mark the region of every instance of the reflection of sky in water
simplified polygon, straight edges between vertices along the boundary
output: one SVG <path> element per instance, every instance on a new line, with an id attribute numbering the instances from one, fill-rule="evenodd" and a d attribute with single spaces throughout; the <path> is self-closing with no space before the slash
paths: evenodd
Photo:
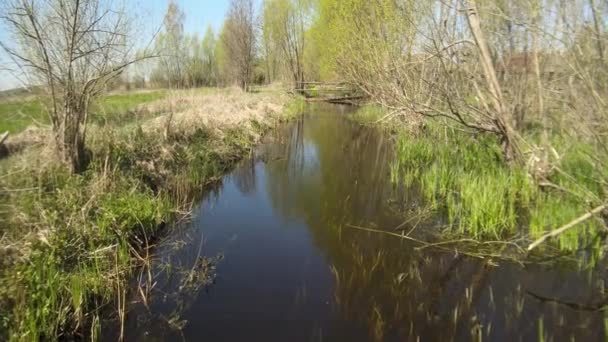
<path id="1" fill-rule="evenodd" d="M 319 166 L 318 165 L 319 162 L 318 157 L 318 152 L 317 147 L 314 142 L 313 142 L 309 140 L 305 140 L 304 143 L 304 164 L 305 168 L 317 170 Z"/>

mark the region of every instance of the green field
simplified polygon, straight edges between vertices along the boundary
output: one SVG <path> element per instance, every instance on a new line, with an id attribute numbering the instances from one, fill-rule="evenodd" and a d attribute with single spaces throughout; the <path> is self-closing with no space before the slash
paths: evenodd
<path id="1" fill-rule="evenodd" d="M 40 100 L 34 99 L 29 100 L 13 101 L 0 103 L 0 132 L 8 131 L 11 133 L 18 133 L 34 122 L 48 123 L 48 117 L 43 105 Z"/>
<path id="2" fill-rule="evenodd" d="M 164 97 L 168 93 L 164 90 L 157 90 L 159 91 L 147 92 L 130 93 L 111 95 L 105 96 L 92 106 L 91 120 L 95 123 L 103 124 L 104 123 L 119 123 L 129 121 L 134 118 L 135 110 L 138 105 L 156 100 Z"/>
<path id="3" fill-rule="evenodd" d="M 166 91 L 161 90 L 149 92 L 139 92 L 111 95 L 105 96 L 92 105 L 91 121 L 101 124 L 109 122 L 114 123 L 130 119 L 130 115 L 138 105 L 160 99 L 166 95 Z M 14 134 L 23 130 L 28 126 L 32 124 L 49 124 L 47 105 L 44 100 L 39 98 L 29 98 L 22 100 L 13 100 L 4 102 L 0 102 L 0 133 L 7 131 Z"/>

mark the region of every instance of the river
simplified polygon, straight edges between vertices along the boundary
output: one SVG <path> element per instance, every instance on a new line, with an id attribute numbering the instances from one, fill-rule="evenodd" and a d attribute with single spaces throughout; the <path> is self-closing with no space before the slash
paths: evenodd
<path id="1" fill-rule="evenodd" d="M 421 196 L 391 183 L 392 140 L 389 132 L 360 125 L 348 119 L 349 107 L 312 104 L 301 118 L 270 133 L 259 147 L 215 188 L 207 192 L 193 210 L 192 218 L 177 225 L 170 237 L 158 244 L 150 274 L 144 272 L 142 280 L 155 278 L 145 289 L 146 301 L 134 289 L 124 329 L 125 341 L 353 341 L 520 341 L 604 340 L 608 321 L 603 309 L 606 272 L 599 267 L 583 268 L 575 262 L 549 262 L 523 266 L 502 261 L 467 257 L 454 251 L 429 248 L 419 250 L 414 242 L 362 229 L 393 231 L 398 226 L 417 239 L 431 239 L 443 222 L 439 219 L 412 220 L 408 215 L 422 205 Z M 217 276 L 196 291 L 185 285 L 184 279 L 202 281 L 189 273 L 200 266 L 201 257 L 218 257 L 209 267 Z M 117 332 L 104 333 L 104 339 L 115 340 Z"/>

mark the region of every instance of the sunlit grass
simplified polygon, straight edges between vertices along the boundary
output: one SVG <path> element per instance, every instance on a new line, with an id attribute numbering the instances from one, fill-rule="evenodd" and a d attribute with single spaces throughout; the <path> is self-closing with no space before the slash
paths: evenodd
<path id="1" fill-rule="evenodd" d="M 413 135 L 405 131 L 398 134 L 396 148 L 396 161 L 390 178 L 407 186 L 420 185 L 425 200 L 446 215 L 451 229 L 479 239 L 502 239 L 517 233 L 524 227 L 531 238 L 535 238 L 566 223 L 582 214 L 590 207 L 575 196 L 558 192 L 541 190 L 524 167 L 509 167 L 502 161 L 499 146 L 493 137 L 481 135 L 474 136 L 430 122 L 422 134 Z M 565 175 L 555 174 L 551 180 L 558 185 L 568 189 L 582 198 L 598 198 L 601 191 L 598 180 L 602 177 L 584 152 L 590 152 L 588 147 L 581 145 L 570 149 L 570 153 L 565 156 L 561 166 Z M 568 250 L 576 250 L 597 231 L 598 225 L 596 221 L 590 220 L 580 227 L 560 236 L 557 241 L 559 247 Z"/>
<path id="2" fill-rule="evenodd" d="M 25 100 L 15 100 L 8 102 L 0 102 L 0 133 L 7 131 L 11 133 L 18 133 L 34 122 L 47 123 L 48 121 L 48 115 L 45 110 L 45 107 L 41 101 L 33 98 Z"/>
<path id="3" fill-rule="evenodd" d="M 295 97 L 288 103 L 282 112 L 280 119 L 283 120 L 289 120 L 293 119 L 297 116 L 303 112 L 306 105 L 306 101 L 301 97 Z"/>
<path id="4" fill-rule="evenodd" d="M 167 92 L 164 90 L 157 91 L 141 92 L 134 92 L 119 94 L 114 94 L 105 96 L 92 104 L 91 111 L 91 121 L 98 124 L 109 123 L 114 124 L 121 123 L 134 119 L 137 114 L 136 110 L 139 105 L 165 97 Z M 20 132 L 30 125 L 35 124 L 49 124 L 48 109 L 51 105 L 45 102 L 44 98 L 29 97 L 23 100 L 15 99 L 8 101 L 0 102 L 0 133 L 7 131 L 14 134 Z"/>
<path id="5" fill-rule="evenodd" d="M 117 124 L 132 120 L 137 117 L 137 109 L 139 105 L 156 100 L 160 99 L 166 96 L 167 92 L 166 90 L 158 90 L 159 91 L 125 93 L 109 95 L 105 96 L 95 103 L 92 108 L 92 121 L 96 123 L 104 123 Z"/>

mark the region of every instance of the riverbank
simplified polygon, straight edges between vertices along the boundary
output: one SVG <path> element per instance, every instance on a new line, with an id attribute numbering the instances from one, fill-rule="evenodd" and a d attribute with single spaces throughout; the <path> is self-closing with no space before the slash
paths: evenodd
<path id="1" fill-rule="evenodd" d="M 538 154 L 542 153 L 537 130 L 524 131 L 526 164 L 509 166 L 502 159 L 499 142 L 491 135 L 473 134 L 436 119 L 429 119 L 414 127 L 401 121 L 398 113 L 391 113 L 376 106 L 363 106 L 350 118 L 363 124 L 381 126 L 391 131 L 396 141 L 395 160 L 391 167 L 392 182 L 408 191 L 414 189 L 423 195 L 424 205 L 432 213 L 445 219 L 441 238 L 448 241 L 441 243 L 451 247 L 476 241 L 482 243 L 493 242 L 495 245 L 484 245 L 484 251 L 494 255 L 506 252 L 519 259 L 527 258 L 527 249 L 534 240 L 558 228 L 566 225 L 602 204 L 608 174 L 596 157 L 598 148 L 587 142 L 558 135 L 550 136 L 552 166 L 538 176 L 540 168 Z M 553 240 L 540 246 L 544 253 L 575 253 L 584 249 L 591 251 L 589 261 L 597 260 L 603 254 L 602 249 L 597 247 L 607 223 L 601 214 L 578 223 L 576 227 L 556 236 Z"/>
<path id="2" fill-rule="evenodd" d="M 2 213 L 0 278 L 4 286 L 0 289 L 1 331 L 0 338 L 4 340 L 45 340 L 71 337 L 93 339 L 99 335 L 101 310 L 109 306 L 124 309 L 125 283 L 133 267 L 145 261 L 148 250 L 158 236 L 163 235 L 166 223 L 187 214 L 192 199 L 204 188 L 214 182 L 248 152 L 267 129 L 297 113 L 302 102 L 278 92 L 244 93 L 235 89 L 175 91 L 139 107 L 124 121 L 118 115 L 112 120 L 92 123 L 89 129 L 90 164 L 87 172 L 73 176 L 55 161 L 49 144 L 42 143 L 2 160 L 0 166 L 3 175 L 0 179 Z"/>

